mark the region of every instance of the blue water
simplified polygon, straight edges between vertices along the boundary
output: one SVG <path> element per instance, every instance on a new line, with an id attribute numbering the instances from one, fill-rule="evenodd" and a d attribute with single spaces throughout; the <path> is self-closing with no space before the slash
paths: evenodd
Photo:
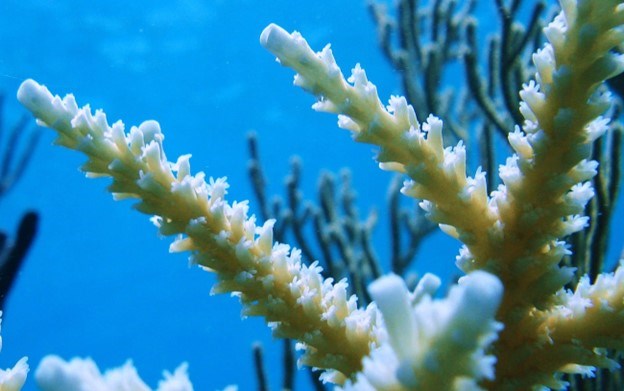
<path id="1" fill-rule="evenodd" d="M 383 212 L 389 174 L 377 170 L 371 146 L 353 144 L 347 132 L 336 128 L 336 117 L 311 111 L 312 98 L 291 85 L 293 72 L 278 65 L 258 43 L 260 32 L 271 21 L 302 32 L 313 48 L 320 49 L 330 41 L 339 63 L 345 71 L 360 61 L 384 98 L 400 92 L 399 81 L 377 49 L 375 29 L 363 1 L 310 1 L 276 0 L 261 2 L 238 0 L 204 1 L 148 1 L 4 0 L 0 5 L 0 89 L 12 98 L 21 80 L 32 77 L 58 94 L 75 93 L 79 104 L 90 103 L 93 108 L 104 108 L 111 123 L 121 118 L 129 127 L 147 119 L 158 119 L 166 135 L 165 143 L 170 161 L 181 153 L 193 153 L 192 166 L 212 176 L 227 176 L 231 185 L 229 199 L 250 199 L 251 192 L 246 172 L 247 160 L 246 133 L 253 128 L 258 134 L 271 192 L 281 192 L 290 156 L 297 153 L 304 160 L 304 191 L 312 199 L 319 171 L 352 167 L 354 185 L 359 191 L 359 209 L 364 215 L 374 204 Z M 237 383 L 242 390 L 255 388 L 250 345 L 259 340 L 266 348 L 272 386 L 278 387 L 280 372 L 280 344 L 272 342 L 266 326 L 259 319 L 240 319 L 240 306 L 235 298 L 208 295 L 214 276 L 187 265 L 185 254 L 168 255 L 169 239 L 158 238 L 147 217 L 131 210 L 131 202 L 114 202 L 105 190 L 107 180 L 87 181 L 77 168 L 85 160 L 74 152 L 51 146 L 53 133 L 46 130 L 23 181 L 0 204 L 0 228 L 12 232 L 21 213 L 30 207 L 41 213 L 40 232 L 10 298 L 2 326 L 3 347 L 0 366 L 7 367 L 26 354 L 33 370 L 43 356 L 52 352 L 65 358 L 90 355 L 102 369 L 120 365 L 130 357 L 144 380 L 154 389 L 163 369 L 171 370 L 186 360 L 196 390 L 213 390 Z M 418 270 L 451 276 L 458 243 L 438 236 L 419 255 Z M 24 111 L 12 100 L 7 106 L 8 123 L 16 120 Z M 381 257 L 387 255 L 383 218 L 377 240 Z M 299 371 L 302 387 L 307 388 L 307 374 Z M 26 390 L 36 390 L 32 372 Z M 622 247 L 621 231 L 616 244 Z"/>

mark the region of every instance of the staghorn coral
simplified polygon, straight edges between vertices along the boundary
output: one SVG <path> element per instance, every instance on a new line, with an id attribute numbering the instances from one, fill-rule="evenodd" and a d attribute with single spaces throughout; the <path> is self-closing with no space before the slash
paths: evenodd
<path id="1" fill-rule="evenodd" d="M 508 137 L 515 153 L 499 171 L 503 184 L 488 197 L 483 173 L 478 170 L 473 179 L 465 176 L 465 150 L 462 145 L 444 150 L 441 139 L 442 122 L 431 116 L 421 127 L 412 109 L 403 98 L 393 98 L 387 111 L 381 104 L 373 86 L 359 67 L 355 68 L 348 84 L 342 77 L 328 48 L 316 56 L 298 34 L 290 35 L 273 25 L 263 32 L 262 43 L 276 55 L 282 64 L 294 68 L 298 73 L 294 83 L 320 97 L 315 109 L 339 114 L 339 125 L 354 132 L 355 140 L 381 146 L 378 158 L 383 168 L 403 172 L 410 177 L 403 190 L 408 195 L 423 199 L 422 206 L 443 229 L 465 243 L 456 263 L 463 271 L 486 270 L 498 276 L 505 287 L 503 302 L 496 317 L 506 325 L 493 349 L 498 358 L 494 388 L 511 383 L 508 379 L 523 379 L 512 383 L 526 386 L 537 383 L 557 386 L 556 382 L 548 383 L 539 373 L 548 366 L 553 370 L 564 368 L 570 350 L 583 357 L 582 363 L 588 365 L 609 365 L 595 350 L 595 340 L 579 337 L 586 331 L 614 347 L 619 347 L 622 338 L 615 329 L 597 331 L 598 326 L 589 321 L 576 335 L 558 335 L 563 325 L 552 325 L 554 314 L 547 309 L 565 305 L 555 292 L 571 279 L 572 271 L 558 264 L 568 250 L 560 239 L 583 228 L 587 219 L 579 216 L 593 193 L 587 181 L 595 174 L 596 164 L 590 161 L 591 143 L 605 131 L 607 122 L 601 115 L 609 106 L 609 96 L 598 89 L 602 81 L 618 73 L 622 67 L 621 58 L 609 51 L 621 41 L 622 6 L 619 2 L 564 1 L 562 5 L 563 11 L 544 31 L 551 44 L 536 53 L 537 82 L 528 83 L 521 92 L 521 111 L 525 118 L 523 132 L 518 129 Z M 598 295 L 584 298 L 587 306 L 597 308 L 603 299 Z M 621 292 L 614 290 L 608 300 L 621 301 Z M 580 313 L 565 320 L 571 324 L 587 315 Z M 609 317 L 619 318 L 616 309 Z M 614 308 L 603 308 L 606 314 Z"/>
<path id="2" fill-rule="evenodd" d="M 79 109 L 71 95 L 62 100 L 52 96 L 46 88 L 29 79 L 22 84 L 18 93 L 20 100 L 33 111 L 41 123 L 55 126 L 60 132 L 57 144 L 86 152 L 91 158 L 83 167 L 92 177 L 110 176 L 114 179 L 110 188 L 116 199 L 141 198 L 136 207 L 141 212 L 158 215 L 153 220 L 162 235 L 178 235 L 170 250 L 192 252 L 192 262 L 217 273 L 219 281 L 213 289 L 214 293 L 238 292 L 245 307 L 244 315 L 266 316 L 276 336 L 298 339 L 310 347 L 301 362 L 321 368 L 332 368 L 348 376 L 359 369 L 361 360 L 378 341 L 377 314 L 375 308 L 357 309 L 355 298 L 346 296 L 346 283 L 323 280 L 316 264 L 308 266 L 301 264 L 299 251 L 284 244 L 274 244 L 272 238 L 272 220 L 259 227 L 255 226 L 255 218 L 247 216 L 248 206 L 246 202 L 228 203 L 224 198 L 228 185 L 224 178 L 204 180 L 204 173 L 190 175 L 189 155 L 181 156 L 175 164 L 168 162 L 162 147 L 163 136 L 157 122 L 148 120 L 125 135 L 121 121 L 109 126 L 102 110 L 92 114 L 89 106 Z"/>
<path id="3" fill-rule="evenodd" d="M 203 173 L 191 175 L 188 155 L 170 164 L 163 151 L 163 136 L 157 123 L 149 120 L 125 133 L 121 121 L 109 126 L 103 112 L 78 107 L 72 95 L 60 99 L 32 80 L 24 81 L 18 93 L 19 100 L 45 125 L 58 131 L 57 144 L 83 152 L 89 159 L 83 167 L 89 177 L 112 177 L 111 191 L 116 199 L 138 199 L 137 210 L 152 215 L 161 235 L 176 235 L 171 251 L 191 251 L 191 261 L 218 275 L 215 293 L 236 292 L 249 315 L 264 316 L 277 337 L 296 338 L 304 352 L 301 363 L 328 370 L 325 379 L 352 389 L 526 389 L 537 386 L 560 388 L 566 386 L 558 377 L 563 372 L 590 373 L 593 367 L 615 367 L 601 348 L 622 349 L 624 268 L 598 277 L 594 283 L 584 278 L 573 293 L 561 289 L 573 277 L 573 270 L 558 265 L 568 250 L 560 239 L 583 228 L 587 219 L 580 216 L 593 191 L 587 181 L 596 173 L 596 164 L 590 160 L 592 143 L 605 132 L 607 121 L 601 116 L 610 105 L 609 95 L 599 88 L 604 80 L 624 70 L 624 58 L 610 51 L 624 40 L 624 3 L 612 0 L 562 0 L 562 13 L 543 31 L 551 43 L 535 54 L 536 79 L 521 90 L 523 125 L 508 136 L 515 153 L 499 171 L 503 184 L 488 196 L 484 172 L 467 177 L 464 145 L 444 149 L 441 120 L 431 116 L 422 125 L 404 98 L 392 97 L 386 110 L 359 65 L 347 82 L 328 48 L 316 55 L 298 33 L 289 34 L 273 24 L 262 33 L 261 43 L 284 64 L 298 71 L 295 83 L 319 97 L 315 109 L 339 114 L 339 125 L 352 131 L 357 141 L 378 145 L 380 166 L 409 176 L 403 190 L 406 195 L 423 199 L 422 207 L 443 230 L 465 243 L 456 263 L 466 274 L 444 300 L 432 298 L 441 281 L 426 274 L 412 293 L 398 276 L 383 277 L 369 288 L 375 304 L 359 310 L 355 299 L 347 297 L 344 281 L 322 280 L 317 265 L 303 266 L 298 250 L 272 241 L 272 220 L 257 228 L 245 202 L 226 202 L 227 183 L 222 179 L 205 181 Z"/>

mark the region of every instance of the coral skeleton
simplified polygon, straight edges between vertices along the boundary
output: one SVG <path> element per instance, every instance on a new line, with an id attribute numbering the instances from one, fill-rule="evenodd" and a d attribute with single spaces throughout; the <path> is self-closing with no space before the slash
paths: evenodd
<path id="1" fill-rule="evenodd" d="M 468 177 L 465 146 L 444 147 L 442 121 L 431 115 L 422 124 L 404 97 L 392 97 L 385 108 L 359 64 L 345 80 L 328 46 L 316 54 L 298 32 L 290 34 L 274 24 L 262 31 L 260 43 L 278 58 L 279 63 L 296 71 L 295 84 L 318 97 L 313 109 L 337 114 L 339 126 L 352 132 L 356 141 L 377 145 L 380 167 L 407 175 L 402 193 L 422 200 L 421 206 L 442 230 L 464 243 L 455 263 L 465 274 L 443 299 L 433 298 L 441 282 L 435 276 L 425 275 L 411 293 L 400 276 L 383 276 L 369 287 L 373 303 L 359 309 L 355 297 L 347 296 L 346 281 L 323 280 L 318 263 L 304 264 L 297 249 L 273 241 L 272 220 L 258 227 L 245 202 L 228 202 L 226 179 L 206 179 L 204 173 L 191 174 L 189 155 L 180 156 L 174 163 L 168 161 L 163 148 L 163 134 L 156 121 L 147 121 L 126 133 L 120 120 L 110 126 L 103 111 L 78 106 L 72 94 L 62 99 L 31 79 L 22 83 L 17 99 L 33 113 L 40 124 L 58 132 L 57 144 L 85 153 L 88 159 L 82 168 L 89 177 L 108 177 L 113 180 L 109 188 L 115 199 L 137 199 L 136 209 L 153 217 L 160 234 L 175 237 L 170 251 L 188 251 L 192 262 L 218 275 L 213 293 L 236 293 L 244 307 L 244 315 L 264 316 L 275 337 L 297 339 L 302 353 L 300 363 L 324 370 L 324 379 L 349 390 L 522 390 L 534 388 L 565 388 L 561 373 L 591 374 L 595 367 L 615 368 L 618 364 L 605 352 L 624 348 L 624 267 L 598 277 L 595 283 L 584 277 L 573 292 L 563 288 L 572 278 L 575 270 L 559 265 L 569 251 L 563 239 L 587 225 L 582 211 L 594 193 L 588 181 L 596 174 L 597 163 L 590 160 L 592 143 L 608 129 L 604 115 L 612 100 L 601 83 L 624 70 L 624 57 L 613 50 L 624 41 L 624 3 L 614 0 L 560 0 L 562 11 L 544 31 L 549 43 L 533 56 L 537 74 L 520 92 L 524 123 L 508 136 L 514 153 L 499 170 L 502 185 L 488 195 L 484 172 L 479 169 Z"/>

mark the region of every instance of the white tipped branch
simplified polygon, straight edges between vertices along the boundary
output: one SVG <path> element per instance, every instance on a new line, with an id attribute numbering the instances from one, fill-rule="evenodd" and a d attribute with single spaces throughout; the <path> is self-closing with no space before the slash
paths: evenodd
<path id="1" fill-rule="evenodd" d="M 302 263 L 299 251 L 273 241 L 272 220 L 257 228 L 254 216 L 248 217 L 247 202 L 229 204 L 225 199 L 228 185 L 224 178 L 205 180 L 203 172 L 191 176 L 188 154 L 173 163 L 167 161 L 163 147 L 163 135 L 157 122 L 148 120 L 125 135 L 121 121 L 109 126 L 102 110 L 92 114 L 88 106 L 80 110 L 71 94 L 63 99 L 53 96 L 45 87 L 27 79 L 18 90 L 19 101 L 35 114 L 42 125 L 50 127 L 59 133 L 58 143 L 84 153 L 89 159 L 83 167 L 89 177 L 107 176 L 113 179 L 110 190 L 117 199 L 134 198 L 140 200 L 135 206 L 140 212 L 155 215 L 152 219 L 162 235 L 178 235 L 170 251 L 190 251 L 192 262 L 218 274 L 219 281 L 213 289 L 214 293 L 238 292 L 246 314 L 266 317 L 277 337 L 299 339 L 305 352 L 300 361 L 307 365 L 336 371 L 332 378 L 342 380 L 360 369 L 362 359 L 376 343 L 376 308 L 357 309 L 355 298 L 346 295 L 346 284 L 324 281 L 316 264 L 307 266 Z"/>

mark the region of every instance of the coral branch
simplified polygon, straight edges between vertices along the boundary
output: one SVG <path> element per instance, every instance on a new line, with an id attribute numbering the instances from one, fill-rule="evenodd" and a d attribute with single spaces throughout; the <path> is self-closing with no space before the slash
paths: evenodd
<path id="1" fill-rule="evenodd" d="M 493 225 L 496 217 L 488 205 L 484 173 L 478 172 L 474 178 L 466 178 L 465 171 L 466 158 L 464 146 L 460 144 L 452 150 L 444 150 L 442 143 L 442 122 L 431 115 L 422 126 L 418 123 L 414 111 L 403 97 L 391 97 L 388 109 L 384 108 L 377 95 L 375 86 L 368 81 L 363 70 L 357 64 L 349 80 L 353 85 L 345 80 L 334 60 L 328 46 L 317 54 L 312 51 L 300 34 L 295 32 L 291 35 L 276 25 L 269 25 L 261 35 L 261 43 L 276 56 L 283 65 L 294 68 L 298 73 L 295 78 L 295 84 L 311 92 L 320 99 L 313 107 L 317 110 L 339 114 L 339 126 L 354 132 L 355 140 L 381 146 L 378 157 L 381 167 L 407 173 L 414 181 L 406 186 L 403 191 L 413 196 L 428 200 L 424 207 L 429 213 L 431 219 L 447 228 L 447 232 L 467 243 L 487 243 L 487 229 Z"/>
<path id="2" fill-rule="evenodd" d="M 192 262 L 218 274 L 219 281 L 213 289 L 214 293 L 236 292 L 245 306 L 244 315 L 265 316 L 277 337 L 298 339 L 306 350 L 300 362 L 310 366 L 337 370 L 330 378 L 339 382 L 361 369 L 361 360 L 377 342 L 375 331 L 377 312 L 373 305 L 365 310 L 356 309 L 356 297 L 347 298 L 345 282 L 323 281 L 317 263 L 307 266 L 302 264 L 298 250 L 272 241 L 272 220 L 257 228 L 254 217 L 247 217 L 248 207 L 246 202 L 229 204 L 224 198 L 228 186 L 224 178 L 204 182 L 204 173 L 190 174 L 189 155 L 181 156 L 175 164 L 167 162 L 162 143 L 164 137 L 157 122 L 147 121 L 125 133 L 121 121 L 109 126 L 102 110 L 92 114 L 89 106 L 80 110 L 71 94 L 63 99 L 54 96 L 44 87 L 29 79 L 20 86 L 18 94 L 19 101 L 33 112 L 41 124 L 58 131 L 58 144 L 83 152 L 89 159 L 82 169 L 91 177 L 110 176 L 113 181 L 109 189 L 116 199 L 137 198 L 141 200 L 134 206 L 141 212 L 155 215 L 153 220 L 162 235 L 178 235 L 170 251 L 190 251 Z"/>

